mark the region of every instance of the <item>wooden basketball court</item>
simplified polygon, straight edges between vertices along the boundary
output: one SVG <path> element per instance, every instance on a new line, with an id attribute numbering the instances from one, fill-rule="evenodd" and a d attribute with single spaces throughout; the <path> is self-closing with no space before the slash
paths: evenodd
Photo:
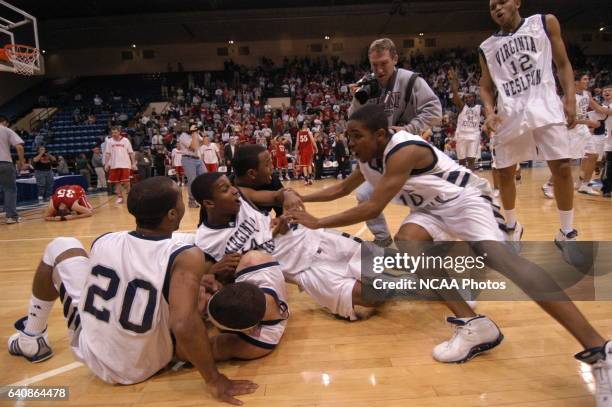
<path id="1" fill-rule="evenodd" d="M 254 394 L 241 398 L 247 406 L 353 407 L 392 406 L 481 406 L 503 405 L 526 406 L 592 406 L 594 386 L 590 369 L 572 358 L 581 348 L 569 334 L 531 302 L 480 302 L 477 310 L 488 315 L 499 324 L 506 338 L 498 348 L 463 365 L 446 365 L 435 362 L 430 355 L 435 344 L 449 338 L 452 332 L 444 317 L 451 315 L 444 306 L 433 302 L 395 302 L 387 304 L 370 320 L 351 323 L 338 320 L 318 306 L 292 285 L 289 290 L 292 314 L 283 341 L 271 355 L 257 361 L 221 363 L 220 370 L 231 378 L 249 378 L 260 385 Z M 93 239 L 104 232 L 133 229 L 134 224 L 124 205 L 117 206 L 104 195 L 92 198 L 93 206 L 102 205 L 91 218 L 59 223 L 28 219 L 17 225 L 0 225 L 0 367 L 0 385 L 18 384 L 69 386 L 69 402 L 16 402 L 0 401 L 0 405 L 147 406 L 202 406 L 223 405 L 212 399 L 195 369 L 161 374 L 143 383 L 130 386 L 109 386 L 92 375 L 86 367 L 75 361 L 68 347 L 65 324 L 58 304 L 50 317 L 49 337 L 56 356 L 45 362 L 34 364 L 8 354 L 6 344 L 14 321 L 26 313 L 33 274 L 46 244 L 55 236 L 76 236 L 88 247 Z M 547 168 L 523 170 L 523 182 L 518 186 L 518 214 L 525 227 L 524 240 L 552 240 L 558 224 L 554 201 L 544 198 L 539 188 L 548 176 Z M 576 218 L 581 240 L 612 240 L 611 200 L 576 194 Z M 605 302 L 583 302 L 578 305 L 605 337 L 612 338 L 612 304 Z M 347 197 L 330 204 L 308 204 L 308 210 L 320 217 L 354 206 L 355 197 Z M 408 211 L 405 207 L 391 206 L 384 212 L 394 232 Z M 180 230 L 194 231 L 198 216 L 198 209 L 188 209 Z M 312 191 L 337 181 L 325 180 L 304 188 L 301 181 L 289 183 L 300 191 Z M 372 239 L 362 224 L 342 229 Z"/>

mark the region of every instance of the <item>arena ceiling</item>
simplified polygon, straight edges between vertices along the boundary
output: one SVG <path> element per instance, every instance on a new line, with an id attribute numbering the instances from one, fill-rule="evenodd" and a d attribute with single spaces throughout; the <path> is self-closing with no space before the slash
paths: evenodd
<path id="1" fill-rule="evenodd" d="M 291 38 L 321 38 L 325 35 L 344 36 L 413 35 L 420 32 L 488 31 L 494 28 L 488 13 L 488 0 L 413 0 L 409 1 L 393 0 L 286 0 L 282 1 L 260 0 L 87 0 L 70 1 L 13 0 L 12 4 L 39 18 L 41 45 L 47 49 L 70 48 L 81 48 L 158 44 L 272 40 Z M 565 29 L 596 30 L 603 25 L 610 27 L 612 18 L 608 0 L 523 0 L 523 15 L 543 12 L 557 14 Z"/>

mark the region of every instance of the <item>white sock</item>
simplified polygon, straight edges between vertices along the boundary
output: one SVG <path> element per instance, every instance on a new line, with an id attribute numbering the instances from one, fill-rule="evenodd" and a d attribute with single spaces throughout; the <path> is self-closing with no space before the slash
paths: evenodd
<path id="1" fill-rule="evenodd" d="M 509 210 L 505 209 L 504 208 L 504 212 L 506 221 L 506 226 L 512 229 L 516 226 L 517 221 L 516 214 L 516 209 Z"/>
<path id="2" fill-rule="evenodd" d="M 573 209 L 572 209 L 568 211 L 558 210 L 560 225 L 561 231 L 565 234 L 569 233 L 570 232 L 574 229 L 573 226 L 573 221 L 574 213 Z"/>
<path id="3" fill-rule="evenodd" d="M 24 331 L 30 335 L 38 335 L 43 332 L 47 325 L 48 317 L 54 305 L 55 301 L 44 301 L 37 298 L 32 295 L 30 301 L 28 313 L 28 318 L 26 322 Z"/>

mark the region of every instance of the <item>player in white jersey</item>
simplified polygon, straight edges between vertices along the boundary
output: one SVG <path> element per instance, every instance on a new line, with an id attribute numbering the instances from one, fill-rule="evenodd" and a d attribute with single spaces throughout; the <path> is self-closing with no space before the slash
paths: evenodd
<path id="1" fill-rule="evenodd" d="M 34 277 L 33 291 L 27 316 L 15 322 L 16 333 L 9 338 L 9 353 L 34 362 L 40 362 L 52 356 L 46 330 L 48 316 L 58 295 L 63 304 L 64 317 L 67 321 L 71 349 L 76 357 L 88 366 L 95 375 L 109 383 L 133 384 L 147 379 L 166 367 L 174 356 L 192 363 L 199 371 L 215 396 L 226 402 L 239 403 L 233 396 L 253 392 L 257 386 L 248 381 L 232 381 L 217 371 L 205 326 L 202 322 L 197 305 L 202 275 L 210 272 L 211 262 L 206 262 L 203 253 L 194 246 L 171 240 L 171 233 L 178 228 L 185 210 L 180 191 L 171 179 L 164 177 L 154 177 L 137 184 L 128 195 L 128 209 L 136 219 L 137 229 L 133 232 L 116 232 L 103 235 L 93 243 L 90 258 L 79 241 L 73 238 L 57 238 L 48 245 Z"/>
<path id="2" fill-rule="evenodd" d="M 480 155 L 481 128 L 482 106 L 476 103 L 475 95 L 471 93 L 466 94 L 464 101 L 459 94 L 459 82 L 456 73 L 452 67 L 448 72 L 448 76 L 450 81 L 453 94 L 453 101 L 459 112 L 455 135 L 457 157 L 460 165 L 467 167 L 471 170 L 475 170 L 475 161 Z"/>
<path id="3" fill-rule="evenodd" d="M 392 200 L 399 200 L 412 209 L 402 224 L 394 239 L 400 250 L 405 242 L 435 240 L 443 233 L 469 242 L 476 253 L 488 253 L 484 262 L 511 279 L 528 294 L 554 291 L 562 294 L 563 301 L 538 301 L 541 307 L 565 326 L 587 350 L 577 355 L 580 360 L 594 364 L 594 372 L 601 397 L 607 396 L 612 403 L 611 385 L 612 360 L 606 360 L 608 354 L 612 354 L 612 342 L 607 342 L 594 329 L 545 271 L 517 255 L 504 242 L 494 242 L 504 238 L 497 225 L 495 209 L 488 197 L 488 182 L 455 163 L 441 152 L 415 135 L 404 132 L 390 134 L 384 110 L 380 106 L 368 105 L 351 115 L 347 127 L 351 148 L 359 160 L 359 168 L 342 182 L 305 197 L 304 201 L 329 201 L 348 194 L 367 179 L 375 188 L 371 199 L 341 213 L 318 219 L 304 211 L 294 210 L 286 214 L 290 219 L 313 229 L 346 226 L 359 223 L 378 215 Z M 435 347 L 433 355 L 436 360 L 447 362 L 464 362 L 480 352 L 497 346 L 503 338 L 499 329 L 489 318 L 475 313 L 456 292 L 452 292 L 452 301 L 445 302 L 457 317 L 448 320 L 458 327 L 451 339 Z M 450 298 L 440 293 L 443 298 Z"/>
<path id="4" fill-rule="evenodd" d="M 351 320 L 366 316 L 370 313 L 360 307 L 372 307 L 378 304 L 362 301 L 361 296 L 360 271 L 361 267 L 361 240 L 331 231 L 315 231 L 296 225 L 288 226 L 282 219 L 276 218 L 274 223 L 266 213 L 258 211 L 248 199 L 240 196 L 239 189 L 231 184 L 228 178 L 221 173 L 209 173 L 198 176 L 192 185 L 192 195 L 202 207 L 201 222 L 196 232 L 195 242 L 204 252 L 209 253 L 224 267 L 231 267 L 231 253 L 250 253 L 254 250 L 267 251 L 279 263 L 280 269 L 271 268 L 268 273 L 280 273 L 289 282 L 296 284 L 320 305 L 336 315 Z M 259 205 L 270 205 L 270 191 L 256 191 L 249 188 L 239 188 L 246 194 L 260 200 Z M 269 153 L 263 148 L 263 154 Z"/>
<path id="5" fill-rule="evenodd" d="M 599 196 L 599 192 L 594 190 L 588 185 L 598 160 L 603 154 L 604 137 L 593 134 L 593 130 L 601 126 L 599 121 L 591 117 L 590 113 L 601 114 L 606 110 L 595 101 L 587 90 L 589 85 L 590 77 L 588 73 L 578 73 L 575 78 L 577 118 L 577 126 L 570 130 L 570 136 L 574 145 L 573 150 L 581 157 L 575 156 L 572 158 L 581 158 L 581 172 L 577 181 L 576 185 L 578 192 L 590 195 Z M 592 109 L 591 113 L 588 109 Z"/>
<path id="6" fill-rule="evenodd" d="M 511 235 L 514 240 L 519 240 L 522 235 L 523 227 L 517 220 L 515 205 L 516 201 L 515 168 L 517 163 L 534 159 L 537 150 L 547 162 L 553 176 L 555 197 L 560 221 L 560 229 L 555 238 L 567 262 L 573 262 L 567 246 L 561 242 L 575 240 L 578 234 L 573 225 L 573 183 L 569 159 L 572 155 L 567 129 L 575 126 L 575 94 L 572 68 L 565 49 L 558 20 L 552 15 L 534 15 L 524 19 L 519 14 L 521 0 L 489 0 L 491 18 L 500 26 L 499 32 L 486 39 L 480 46 L 480 63 L 482 72 L 480 86 L 486 119 L 485 125 L 496 132 L 495 143 L 496 161 L 501 177 L 501 188 L 500 193 L 508 228 L 515 232 Z M 566 98 L 562 102 L 556 92 L 556 86 L 552 68 L 553 60 L 557 68 L 558 76 Z M 495 102 L 495 90 L 498 95 Z"/>
<path id="7" fill-rule="evenodd" d="M 612 85 L 608 85 L 603 88 L 602 94 L 604 99 L 603 106 L 606 110 L 602 113 L 606 116 L 604 122 L 606 136 L 604 144 L 604 148 L 606 164 L 604 172 L 606 176 L 602 176 L 603 185 L 602 190 L 602 196 L 608 198 L 612 196 L 611 191 L 612 193 Z"/>

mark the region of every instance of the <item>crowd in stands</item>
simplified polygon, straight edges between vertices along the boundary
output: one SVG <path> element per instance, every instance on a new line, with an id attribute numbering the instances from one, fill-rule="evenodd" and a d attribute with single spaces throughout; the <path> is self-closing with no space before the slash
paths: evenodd
<path id="1" fill-rule="evenodd" d="M 107 124 L 107 131 L 113 125 L 120 125 L 137 153 L 136 157 L 140 176 L 166 174 L 174 167 L 173 154 L 178 136 L 195 125 L 214 147 L 209 148 L 205 164 L 224 165 L 224 152 L 231 139 L 234 144 L 257 143 L 269 147 L 282 142 L 289 153 L 294 151 L 297 131 L 305 124 L 312 132 L 321 152 L 316 157 L 320 168 L 334 166 L 336 138 L 346 130 L 347 113 L 352 97 L 348 86 L 370 71 L 366 61 L 360 64 L 347 64 L 335 57 L 285 59 L 279 66 L 264 58 L 258 68 L 250 68 L 227 61 L 223 72 L 187 74 L 184 80 L 171 83 L 164 78 L 161 82 L 160 95 L 169 102 L 164 112 L 144 113 L 144 107 L 137 99 L 129 101 L 130 105 L 138 107 L 138 113 L 132 116 L 124 112 L 114 112 Z M 416 52 L 401 60 L 397 65 L 421 73 L 440 99 L 444 110 L 442 123 L 426 131 L 424 135 L 439 148 L 451 156 L 455 156 L 453 135 L 458 112 L 452 101 L 451 87 L 447 74 L 449 67 L 454 67 L 460 82 L 460 93 L 473 93 L 478 96 L 480 70 L 477 52 L 456 49 L 429 56 Z M 85 101 L 80 94 L 74 94 L 72 119 L 75 124 L 96 124 L 99 111 L 113 111 L 98 94 L 90 101 Z M 600 58 L 587 58 L 574 50 L 581 67 L 592 73 L 592 93 L 596 99 L 600 94 L 599 87 L 610 82 L 609 60 Z M 90 154 L 66 158 L 58 157 L 58 171 L 71 171 L 92 177 L 100 163 L 93 164 Z M 48 129 L 43 128 L 34 138 L 32 152 L 49 141 Z M 280 106 L 272 106 L 267 102 L 270 96 L 289 97 L 290 103 Z M 484 132 L 481 147 L 483 160 L 490 157 L 490 141 Z M 98 138 L 97 146 L 104 145 L 104 135 Z M 111 98 L 120 100 L 122 95 L 118 92 Z"/>

